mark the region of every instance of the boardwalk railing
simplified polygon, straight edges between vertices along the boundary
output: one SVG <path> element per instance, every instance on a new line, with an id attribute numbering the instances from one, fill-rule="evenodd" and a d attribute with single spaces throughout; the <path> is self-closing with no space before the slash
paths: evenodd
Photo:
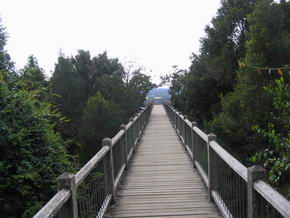
<path id="1" fill-rule="evenodd" d="M 209 199 L 214 201 L 224 217 L 253 218 L 267 218 L 290 217 L 290 202 L 264 181 L 263 180 L 265 173 L 264 169 L 258 166 L 254 166 L 247 168 L 220 146 L 215 140 L 216 136 L 212 134 L 208 135 L 198 128 L 196 122 L 190 122 L 187 118 L 165 102 L 163 104 L 167 113 L 181 140 L 193 161 L 193 166 L 197 169 L 208 189 Z"/>
<path id="2" fill-rule="evenodd" d="M 103 147 L 88 163 L 75 174 L 64 173 L 57 179 L 58 185 L 58 191 L 43 208 L 41 208 L 34 218 L 46 218 L 50 217 L 67 218 L 80 218 L 103 217 L 112 201 L 114 201 L 116 192 L 121 178 L 135 149 L 139 139 L 149 119 L 152 108 L 152 104 L 150 104 L 134 117 L 130 119 L 130 122 L 126 125 L 121 125 L 121 130 L 111 139 L 106 137 L 103 141 Z"/>

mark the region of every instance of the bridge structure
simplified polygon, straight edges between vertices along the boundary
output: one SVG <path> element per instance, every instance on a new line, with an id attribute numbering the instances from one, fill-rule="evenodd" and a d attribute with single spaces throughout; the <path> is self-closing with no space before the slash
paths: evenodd
<path id="1" fill-rule="evenodd" d="M 102 149 L 81 169 L 76 174 L 64 173 L 58 177 L 58 191 L 43 208 L 38 211 L 34 218 L 57 217 L 61 218 L 122 217 L 194 217 L 198 218 L 205 217 L 277 218 L 282 217 L 290 218 L 290 202 L 279 193 L 265 181 L 265 171 L 262 167 L 256 166 L 246 167 L 218 144 L 214 134 L 207 134 L 197 127 L 197 123 L 189 121 L 187 117 L 181 114 L 164 101 L 163 105 L 157 105 L 149 104 L 125 125 L 121 125 L 120 131 L 111 139 L 105 137 Z"/>

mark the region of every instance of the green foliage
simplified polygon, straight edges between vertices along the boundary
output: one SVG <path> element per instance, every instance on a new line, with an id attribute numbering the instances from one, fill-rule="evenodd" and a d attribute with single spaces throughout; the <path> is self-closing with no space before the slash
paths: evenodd
<path id="1" fill-rule="evenodd" d="M 151 77 L 143 73 L 139 70 L 136 70 L 133 74 L 133 75 L 128 84 L 126 84 L 125 89 L 125 96 L 126 98 L 124 102 L 120 104 L 125 111 L 127 111 L 127 117 L 131 116 L 139 110 L 139 107 L 143 105 L 146 99 L 146 97 L 148 93 L 151 89 L 155 88 L 157 86 L 155 84 L 151 83 L 150 78 Z"/>
<path id="2" fill-rule="evenodd" d="M 274 185 L 279 186 L 285 182 L 285 176 L 290 166 L 290 99 L 290 85 L 286 83 L 284 79 L 280 78 L 281 79 L 276 80 L 274 85 L 264 87 L 264 90 L 272 97 L 274 110 L 269 114 L 273 120 L 268 124 L 267 128 L 262 128 L 258 125 L 253 125 L 253 130 L 267 139 L 267 143 L 265 147 L 260 151 L 255 154 L 251 159 L 254 163 L 258 163 L 262 164 L 267 169 L 269 181 Z"/>
<path id="3" fill-rule="evenodd" d="M 119 127 L 122 122 L 124 118 L 124 113 L 120 107 L 120 106 L 112 102 L 105 100 L 100 93 L 95 96 L 89 97 L 87 104 L 83 112 L 79 135 L 80 141 L 83 146 L 81 150 L 81 156 L 83 164 L 90 159 L 101 147 L 101 143 L 103 138 L 108 137 L 112 137 L 116 134 L 119 129 Z"/>
<path id="4" fill-rule="evenodd" d="M 111 101 L 120 105 L 123 104 L 126 99 L 126 93 L 124 81 L 122 79 L 119 75 L 103 75 L 96 80 L 95 84 L 98 89 L 97 93 L 102 93 L 102 96 L 107 100 Z"/>
<path id="5" fill-rule="evenodd" d="M 215 117 L 211 124 L 212 130 L 220 136 L 221 140 L 230 147 L 246 163 L 246 158 L 261 150 L 264 146 L 265 140 L 263 136 L 253 132 L 252 126 L 257 124 L 263 129 L 267 127 L 268 123 L 272 122 L 272 118 L 268 115 L 274 110 L 272 103 L 272 97 L 262 87 L 271 85 L 276 78 L 280 75 L 274 71 L 270 74 L 264 71 L 260 73 L 249 67 L 244 67 L 237 71 L 237 83 L 232 93 L 229 94 L 222 98 L 222 112 Z M 245 44 L 246 48 L 245 57 L 242 61 L 247 65 L 264 66 L 282 66 L 289 63 L 290 47 L 290 43 L 286 46 L 283 41 L 289 42 L 289 36 L 290 29 L 286 29 L 282 22 L 286 22 L 285 16 L 282 9 L 284 5 L 272 3 L 272 1 L 264 0 L 258 3 L 253 12 L 249 17 L 250 30 L 248 34 L 248 39 Z M 275 55 L 278 51 L 286 57 Z M 274 14 L 278 16 L 269 16 L 269 14 Z M 273 23 L 277 23 L 275 27 L 273 29 Z"/>
<path id="6" fill-rule="evenodd" d="M 1 23 L 1 17 L 0 20 L 0 71 L 8 71 L 13 69 L 13 62 L 12 64 L 10 56 L 5 49 L 6 42 L 7 38 L 7 34 L 5 30 L 5 29 Z"/>
<path id="7" fill-rule="evenodd" d="M 289 34 L 290 34 L 289 15 L 290 6 L 289 2 L 280 4 L 275 3 L 271 0 L 261 0 L 256 6 L 254 11 L 248 18 L 251 25 L 246 44 L 247 53 L 245 58 L 245 62 L 257 66 L 280 67 L 290 62 L 289 61 L 290 39 Z"/>
<path id="8" fill-rule="evenodd" d="M 161 77 L 162 83 L 161 81 L 161 85 L 165 85 L 164 84 L 171 86 L 169 88 L 169 93 L 171 97 L 171 101 L 174 107 L 179 110 L 182 111 L 186 110 L 185 109 L 183 94 L 185 79 L 186 72 L 185 72 L 182 70 L 178 69 L 178 67 L 177 66 L 173 66 L 173 73 Z"/>
<path id="9" fill-rule="evenodd" d="M 8 54 L 4 48 L 7 36 L 4 28 L 0 24 L 0 136 L 0 211 L 1 217 L 13 218 L 14 217 L 32 217 L 37 211 L 55 192 L 55 188 L 56 177 L 63 172 L 71 169 L 71 156 L 67 155 L 62 138 L 59 133 L 55 133 L 55 120 L 59 120 L 59 115 L 52 110 L 51 106 L 46 100 L 48 97 L 47 87 L 48 83 L 45 79 L 43 70 L 38 66 L 37 61 L 33 56 L 29 57 L 28 63 L 22 71 L 18 72 L 13 72 L 13 65 Z"/>
<path id="10" fill-rule="evenodd" d="M 290 12 L 290 3 L 285 1 L 278 3 L 271 0 L 261 0 L 257 1 L 251 0 L 226 0 L 221 2 L 221 7 L 209 26 L 205 28 L 206 36 L 201 41 L 200 55 L 192 55 L 192 63 L 188 72 L 179 77 L 172 76 L 171 89 L 174 90 L 172 100 L 173 105 L 208 130 L 214 132 L 218 137 L 219 143 L 226 147 L 230 152 L 245 164 L 259 163 L 264 165 L 268 170 L 270 181 L 279 187 L 283 183 L 289 183 L 289 116 L 289 94 L 288 85 L 290 80 L 289 73 L 284 71 L 283 80 L 276 81 L 280 76 L 276 71 L 269 72 L 256 70 L 252 66 L 268 68 L 289 66 L 290 60 L 290 24 L 289 20 Z M 238 62 L 244 63 L 240 68 Z"/>
<path id="11" fill-rule="evenodd" d="M 201 41 L 200 58 L 207 68 L 207 73 L 216 80 L 219 93 L 223 93 L 224 94 L 232 90 L 235 81 L 235 71 L 238 66 L 238 59 L 242 57 L 245 51 L 244 44 L 246 37 L 245 35 L 248 28 L 247 15 L 252 12 L 255 0 L 227 0 L 225 1 L 221 1 L 221 6 L 218 10 L 216 17 L 212 18 L 211 25 L 205 28 L 206 36 Z"/>
<path id="12" fill-rule="evenodd" d="M 30 90 L 42 89 L 43 88 L 48 87 L 48 83 L 46 80 L 43 69 L 42 69 L 39 67 L 37 59 L 33 56 L 32 55 L 28 57 L 28 62 L 26 66 L 24 68 L 21 73 L 21 78 L 26 84 L 26 88 L 28 88 Z"/>
<path id="13" fill-rule="evenodd" d="M 201 40 L 200 55 L 193 54 L 192 59 L 192 63 L 188 72 L 184 75 L 183 82 L 178 78 L 173 78 L 172 83 L 171 90 L 176 88 L 180 90 L 173 95 L 172 100 L 173 104 L 180 110 L 188 115 L 191 119 L 195 119 L 201 125 L 206 121 L 211 120 L 215 114 L 221 111 L 220 96 L 224 95 L 232 91 L 236 81 L 236 71 L 238 68 L 238 60 L 244 55 L 245 51 L 244 43 L 246 38 L 246 32 L 249 27 L 246 17 L 252 12 L 255 0 L 232 0 L 230 1 L 222 1 L 221 6 L 216 15 L 212 20 L 210 25 L 206 26 L 205 31 L 206 35 Z"/>
<path id="14" fill-rule="evenodd" d="M 125 76 L 125 72 L 124 68 L 117 58 L 108 58 L 107 53 L 105 52 L 103 53 L 98 55 L 92 59 L 93 63 L 93 67 L 96 75 L 96 77 L 100 77 L 104 75 L 116 75 L 122 78 L 126 77 Z"/>
<path id="15" fill-rule="evenodd" d="M 65 57 L 62 53 L 58 58 L 52 78 L 48 81 L 43 70 L 39 66 L 37 60 L 34 56 L 29 56 L 27 65 L 21 70 L 17 72 L 13 72 L 13 65 L 8 54 L 4 48 L 7 36 L 4 28 L 0 24 L 0 157 L 0 216 L 9 218 L 20 217 L 32 217 L 37 211 L 45 203 L 55 194 L 56 177 L 65 171 L 69 171 L 88 161 L 101 148 L 101 140 L 105 137 L 113 137 L 117 132 L 121 123 L 125 123 L 128 118 L 138 111 L 140 106 L 144 103 L 147 92 L 155 86 L 150 81 L 150 77 L 136 70 L 131 80 L 127 80 L 125 70 L 117 58 L 109 58 L 105 52 L 95 57 L 91 57 L 88 51 L 80 50 L 74 57 Z"/>
<path id="16" fill-rule="evenodd" d="M 150 81 L 150 77 L 137 70 L 129 81 L 124 82 L 125 74 L 123 66 L 119 63 L 118 59 L 114 59 L 108 58 L 105 52 L 95 57 L 91 58 L 89 51 L 79 50 L 77 55 L 73 57 L 65 57 L 62 54 L 58 59 L 52 78 L 50 79 L 51 89 L 51 99 L 57 109 L 68 119 L 56 128 L 60 131 L 67 143 L 67 147 L 70 153 L 80 155 L 83 162 L 96 153 L 100 147 L 95 146 L 97 141 L 100 145 L 101 137 L 112 136 L 112 132 L 116 133 L 116 125 L 119 129 L 119 125 L 139 110 L 139 108 L 144 102 L 147 94 L 154 86 Z M 84 120 L 88 115 L 86 111 L 90 109 L 92 103 L 90 99 L 101 95 L 105 101 L 112 103 L 112 109 L 120 111 L 121 116 L 115 119 L 114 123 L 108 121 L 108 125 L 101 119 L 108 114 L 97 114 L 94 116 L 101 116 L 99 119 L 95 118 L 97 129 L 92 129 L 85 134 L 83 132 L 87 124 Z M 96 131 L 103 127 L 97 139 Z M 111 135 L 105 135 L 101 132 L 107 133 Z M 82 151 L 83 147 L 86 150 Z"/>
<path id="17" fill-rule="evenodd" d="M 1 206 L 0 210 L 3 217 L 31 217 L 39 208 L 55 191 L 55 185 L 56 177 L 70 168 L 69 158 L 63 146 L 61 136 L 53 131 L 53 125 L 50 121 L 49 117 L 53 115 L 48 104 L 40 102 L 33 97 L 30 92 L 22 89 L 18 89 L 14 84 L 9 84 L 9 73 L 1 73 L 0 78 L 0 141 L 1 148 L 0 155 L 0 196 Z"/>

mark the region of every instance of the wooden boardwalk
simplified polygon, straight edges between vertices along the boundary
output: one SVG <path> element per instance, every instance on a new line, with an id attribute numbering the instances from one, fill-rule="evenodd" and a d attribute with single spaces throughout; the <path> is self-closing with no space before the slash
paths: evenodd
<path id="1" fill-rule="evenodd" d="M 124 177 L 118 190 L 116 203 L 109 210 L 107 217 L 155 217 L 153 218 L 162 217 L 221 217 L 215 205 L 208 201 L 207 190 L 196 170 L 192 167 L 192 162 L 187 154 L 170 122 L 162 105 L 154 105 L 151 117 L 140 143 Z"/>

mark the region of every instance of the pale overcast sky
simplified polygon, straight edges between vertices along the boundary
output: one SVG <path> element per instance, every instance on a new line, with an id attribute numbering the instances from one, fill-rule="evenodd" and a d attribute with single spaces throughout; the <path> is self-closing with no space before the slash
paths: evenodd
<path id="1" fill-rule="evenodd" d="M 36 56 L 41 67 L 45 70 L 47 75 L 51 75 L 60 50 L 66 55 L 74 55 L 78 49 L 90 50 L 92 56 L 107 50 L 109 57 L 117 57 L 123 62 L 131 60 L 146 68 L 146 72 L 151 74 L 153 81 L 157 82 L 160 75 L 170 72 L 173 65 L 177 65 L 181 68 L 187 68 L 190 64 L 190 57 L 193 52 L 198 52 L 200 37 L 204 36 L 205 25 L 209 23 L 220 5 L 220 0 L 203 0 L 199 1 L 193 0 L 24 0 L 0 0 L 0 16 L 9 36 L 7 49 L 18 69 L 23 67 L 27 61 L 27 57 L 32 54 Z"/>

